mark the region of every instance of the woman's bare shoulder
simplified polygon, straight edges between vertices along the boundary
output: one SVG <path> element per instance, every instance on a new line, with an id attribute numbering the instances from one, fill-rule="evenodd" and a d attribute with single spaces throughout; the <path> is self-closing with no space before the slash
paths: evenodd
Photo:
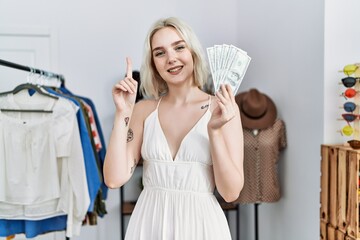
<path id="1" fill-rule="evenodd" d="M 142 116 L 143 119 L 146 119 L 149 114 L 155 110 L 158 102 L 158 100 L 152 99 L 145 99 L 141 100 L 135 104 L 134 112 L 137 113 L 138 116 Z"/>
<path id="2" fill-rule="evenodd" d="M 146 108 L 156 107 L 158 102 L 158 100 L 154 99 L 144 99 L 140 100 L 140 101 L 136 103 L 136 107 L 141 108 L 143 110 L 148 109 Z"/>

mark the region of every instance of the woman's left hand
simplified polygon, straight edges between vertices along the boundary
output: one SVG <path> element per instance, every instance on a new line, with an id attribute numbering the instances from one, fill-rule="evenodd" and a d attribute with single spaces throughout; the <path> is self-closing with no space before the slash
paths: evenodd
<path id="1" fill-rule="evenodd" d="M 235 97 L 234 96 L 231 88 L 230 85 L 226 84 L 227 85 L 221 85 L 220 87 L 220 91 L 216 92 L 215 96 L 217 97 L 217 107 L 213 110 L 211 118 L 208 124 L 208 129 L 215 130 L 220 128 L 228 122 L 235 117 L 238 106 L 235 101 Z"/>

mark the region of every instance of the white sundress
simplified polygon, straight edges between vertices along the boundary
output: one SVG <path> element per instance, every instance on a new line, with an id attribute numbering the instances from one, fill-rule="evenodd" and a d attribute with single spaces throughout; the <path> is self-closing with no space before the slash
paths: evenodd
<path id="1" fill-rule="evenodd" d="M 143 182 L 144 188 L 140 195 L 128 225 L 125 240 L 227 240 L 231 238 L 228 224 L 223 211 L 214 195 L 215 184 L 207 129 L 207 125 L 211 116 L 209 99 L 209 107 L 205 113 L 187 134 L 184 138 L 174 159 L 172 155 L 158 118 L 158 110 L 159 102 L 156 109 L 145 119 L 142 149 L 141 150 L 143 160 Z"/>

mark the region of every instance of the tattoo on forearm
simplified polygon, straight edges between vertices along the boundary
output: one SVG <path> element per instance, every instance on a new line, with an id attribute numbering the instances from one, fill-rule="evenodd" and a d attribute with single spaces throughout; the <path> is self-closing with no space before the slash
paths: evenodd
<path id="1" fill-rule="evenodd" d="M 134 171 L 137 165 L 137 163 L 138 163 L 136 159 L 134 159 L 134 163 L 132 167 L 131 168 L 130 173 L 132 174 Z"/>
<path id="2" fill-rule="evenodd" d="M 128 130 L 127 137 L 127 142 L 129 142 L 133 140 L 133 131 L 130 127 Z"/>
<path id="3" fill-rule="evenodd" d="M 210 105 L 208 104 L 201 106 L 201 109 L 205 109 L 206 108 Z"/>
<path id="4" fill-rule="evenodd" d="M 125 120 L 125 126 L 127 127 L 129 123 L 129 117 L 125 117 L 124 122 Z"/>

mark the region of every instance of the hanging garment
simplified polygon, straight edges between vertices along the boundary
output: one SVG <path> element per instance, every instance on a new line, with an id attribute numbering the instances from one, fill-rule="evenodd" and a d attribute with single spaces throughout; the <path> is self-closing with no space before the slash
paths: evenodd
<path id="1" fill-rule="evenodd" d="M 90 202 L 88 192 L 84 162 L 81 150 L 79 131 L 75 115 L 77 108 L 63 97 L 56 100 L 45 97 L 41 97 L 36 94 L 31 96 L 25 91 L 15 95 L 9 94 L 0 99 L 0 105 L 2 109 L 10 108 L 17 109 L 42 108 L 53 112 L 49 114 L 30 113 L 16 112 L 0 113 L 0 135 L 2 135 L 0 142 L 1 165 L 0 169 L 2 173 L 0 177 L 0 218 L 7 219 L 18 219 L 39 220 L 67 214 L 67 236 L 79 235 L 81 224 Z"/>
<path id="2" fill-rule="evenodd" d="M 89 122 L 91 130 L 91 136 L 93 139 L 95 147 L 96 152 L 99 152 L 102 148 L 102 146 L 101 141 L 99 136 L 99 132 L 96 125 L 94 114 L 92 110 L 91 106 L 84 101 L 82 101 L 84 105 L 85 109 L 89 119 Z"/>
<path id="3" fill-rule="evenodd" d="M 97 129 L 98 131 L 102 147 L 98 153 L 98 159 L 100 160 L 101 166 L 100 173 L 103 174 L 103 167 L 105 159 L 106 151 L 106 146 L 105 141 L 100 122 L 100 120 L 97 113 L 95 105 L 91 99 L 83 96 L 74 95 L 70 90 L 66 88 L 64 84 L 62 84 L 59 90 L 65 94 L 66 94 L 70 96 L 75 96 L 80 99 L 87 103 L 91 108 L 93 112 Z M 102 180 L 101 187 L 102 199 L 103 201 L 107 199 L 107 196 L 108 188 Z M 100 213 L 98 215 L 102 216 Z"/>
<path id="4" fill-rule="evenodd" d="M 94 150 L 89 136 L 91 135 L 88 130 L 87 125 L 84 114 L 82 108 L 80 99 L 60 93 L 50 89 L 46 89 L 51 93 L 69 100 L 79 108 L 79 111 L 76 112 L 77 121 L 80 133 L 81 145 L 80 149 L 82 149 L 86 172 L 86 177 L 88 186 L 88 190 L 90 197 L 90 204 L 87 212 L 93 212 L 94 208 L 95 201 L 101 185 L 101 178 L 99 170 L 96 159 L 94 154 Z"/>
<path id="5" fill-rule="evenodd" d="M 275 202 L 279 200 L 281 196 L 278 172 L 278 163 L 280 151 L 284 149 L 287 146 L 285 125 L 283 121 L 277 118 L 272 126 L 265 129 L 256 130 L 245 128 L 243 129 L 244 135 L 244 186 L 238 198 L 235 202 L 247 204 L 248 203 Z"/>
<path id="6" fill-rule="evenodd" d="M 97 225 L 97 216 L 103 217 L 107 213 L 106 208 L 105 201 L 107 197 L 108 188 L 105 184 L 103 180 L 103 168 L 106 152 L 105 142 L 102 131 L 99 119 L 97 115 L 96 109 L 94 104 L 91 99 L 81 96 L 75 95 L 62 84 L 58 91 L 65 95 L 64 96 L 75 99 L 74 100 L 78 103 L 82 110 L 84 121 L 86 126 L 93 152 L 92 156 L 94 157 L 98 168 L 98 173 L 100 180 L 100 187 L 94 199 L 92 194 L 91 203 L 86 221 L 84 221 L 84 224 Z M 92 124 L 97 130 L 95 134 L 99 137 L 94 137 L 94 134 Z M 89 109 L 92 113 L 92 117 L 89 116 L 88 111 Z M 84 151 L 91 151 L 87 147 Z M 95 189 L 93 189 L 89 192 L 93 192 Z M 100 148 L 96 147 L 100 145 Z"/>
<path id="7" fill-rule="evenodd" d="M 208 137 L 207 126 L 211 116 L 210 107 L 184 138 L 176 155 L 175 159 L 173 159 L 166 139 L 159 122 L 158 107 L 145 119 L 143 141 L 141 152 L 143 159 L 143 182 L 144 188 L 138 200 L 129 222 L 125 240 L 181 240 L 186 239 L 193 240 L 204 239 L 208 240 L 231 239 L 228 223 L 222 210 L 214 194 L 215 183 L 210 151 L 210 146 Z"/>
<path id="8" fill-rule="evenodd" d="M 47 219 L 39 220 L 8 220 L 0 219 L 0 237 L 5 237 L 11 235 L 21 234 L 25 234 L 25 238 L 33 238 L 39 235 L 55 231 L 62 231 L 66 230 L 67 220 L 67 215 L 52 217 Z"/>
<path id="9" fill-rule="evenodd" d="M 101 211 L 99 211 L 102 214 L 106 213 L 104 201 L 106 199 L 107 187 L 102 183 L 101 188 L 96 192 L 90 190 L 97 189 L 97 178 L 92 178 L 95 180 L 88 180 L 92 185 L 87 189 L 87 187 L 78 190 L 89 190 L 86 194 L 80 191 L 78 196 L 71 196 L 72 192 L 66 190 L 66 188 L 62 188 L 64 185 L 64 179 L 70 182 L 74 182 L 75 179 L 69 178 L 62 169 L 65 169 L 72 164 L 67 161 L 62 160 L 58 162 L 58 177 L 60 177 L 60 194 L 62 198 L 59 202 L 58 208 L 69 209 L 76 209 L 72 212 L 68 210 L 69 214 L 43 219 L 44 215 L 44 208 L 40 211 L 24 211 L 29 218 L 37 218 L 37 220 L 14 220 L 0 219 L 0 236 L 4 236 L 4 237 L 20 233 L 24 233 L 27 238 L 32 238 L 37 236 L 37 235 L 53 231 L 58 231 L 67 229 L 66 235 L 70 238 L 72 234 L 79 235 L 77 233 L 80 228 L 79 224 L 84 217 L 79 218 L 75 217 L 82 211 L 80 209 L 76 210 L 77 202 L 72 201 L 77 197 L 81 197 L 89 199 L 88 192 L 94 193 L 93 196 L 93 203 L 91 204 L 86 203 L 84 206 L 90 206 L 86 209 L 98 211 L 100 208 L 96 206 L 96 202 L 101 202 Z M 29 90 L 30 95 L 35 92 L 41 95 L 56 99 L 60 99 L 52 94 L 48 94 L 40 85 L 52 86 L 56 88 L 63 87 L 65 82 L 63 76 L 49 72 L 5 61 L 0 59 L 0 65 L 31 72 L 30 78 L 34 73 L 46 76 L 51 76 L 51 79 L 45 79 L 41 78 L 41 83 L 36 81 L 40 78 L 30 79 L 31 84 L 21 84 L 11 91 L 0 93 L 3 96 L 11 93 L 15 94 L 24 90 Z M 96 156 L 94 157 L 102 157 L 102 163 L 105 156 L 105 145 L 97 115 L 95 111 L 95 107 L 90 99 L 86 99 L 87 103 L 91 106 L 93 115 L 96 122 L 97 131 L 100 136 L 101 143 L 98 147 L 98 155 L 95 150 L 96 144 L 90 143 L 93 144 Z M 52 110 L 42 110 L 36 105 L 31 105 L 28 110 L 33 113 L 52 113 Z M 29 113 L 21 109 L 12 108 L 12 106 L 4 107 L 4 112 L 11 115 L 15 112 Z M 79 150 L 83 144 L 80 146 L 77 144 L 72 145 L 69 142 L 69 146 Z M 89 128 L 93 122 L 89 123 L 82 121 L 78 121 Z M 51 208 L 46 210 L 49 211 L 52 207 L 52 202 L 50 205 L 48 200 L 44 202 Z M 54 185 L 54 194 L 57 195 L 58 189 Z M 91 163 L 88 163 L 87 169 L 92 170 Z M 38 114 L 35 114 L 34 123 L 38 120 Z M 32 133 L 27 135 L 29 140 L 34 131 L 30 131 Z M 91 151 L 87 151 L 83 156 L 88 156 Z M 36 161 L 31 161 L 31 164 L 35 163 L 35 168 L 37 168 L 36 163 L 39 163 Z M 100 175 L 98 171 L 100 183 L 102 180 L 101 178 L 102 170 Z M 86 136 L 85 131 L 80 131 L 84 137 Z M 77 170 L 78 177 L 82 177 L 80 168 L 80 174 Z M 80 156 L 81 151 L 77 151 L 78 157 Z M 83 177 L 82 179 L 85 184 L 87 180 Z M 32 208 L 27 207 L 23 210 L 28 210 Z M 77 113 L 85 111 L 79 107 L 82 111 L 77 111 Z M 26 114 L 27 117 L 32 117 L 32 115 Z M 26 123 L 28 123 L 30 119 L 28 118 Z M 57 158 L 61 160 L 66 158 Z M 86 143 L 83 145 L 91 145 Z M 2 107 L 0 103 L 0 110 Z M 33 141 L 37 144 L 39 142 Z M 27 143 L 31 142 L 30 139 Z M 45 125 L 42 127 L 46 127 L 46 123 Z M 89 130 L 90 133 L 93 130 Z M 24 144 L 29 145 L 33 144 Z M 43 197 L 47 196 L 40 196 Z"/>
<path id="10" fill-rule="evenodd" d="M 8 236 L 13 234 L 17 234 L 24 233 L 27 238 L 33 238 L 41 234 L 42 234 L 54 231 L 61 231 L 66 230 L 67 215 L 40 220 L 4 220 L 0 219 L 0 236 Z M 99 119 L 96 111 L 95 106 L 91 99 L 83 97 L 80 98 L 91 106 L 95 119 L 96 125 L 101 142 L 101 148 L 98 154 L 100 159 L 103 165 L 105 157 L 106 150 L 105 146 L 105 142 L 102 131 Z M 82 126 L 83 131 L 79 131 L 83 134 L 83 146 L 89 146 L 84 148 L 86 150 L 90 149 L 90 145 L 86 139 L 87 133 L 85 130 L 85 118 L 79 110 L 77 116 L 79 125 Z M 99 211 L 99 216 L 103 216 L 106 211 L 103 205 L 106 198 L 108 188 L 102 183 L 100 194 L 102 194 L 103 198 L 99 200 L 98 193 L 96 197 L 101 204 L 98 204 L 103 208 Z M 92 183 L 96 182 L 97 178 L 88 178 Z M 60 90 L 69 92 L 64 86 Z M 91 155 L 85 153 L 84 155 L 91 159 Z M 88 169 L 93 166 L 96 164 L 88 164 Z M 94 200 L 94 206 L 96 206 L 96 200 Z M 96 186 L 96 183 L 91 186 Z"/>

